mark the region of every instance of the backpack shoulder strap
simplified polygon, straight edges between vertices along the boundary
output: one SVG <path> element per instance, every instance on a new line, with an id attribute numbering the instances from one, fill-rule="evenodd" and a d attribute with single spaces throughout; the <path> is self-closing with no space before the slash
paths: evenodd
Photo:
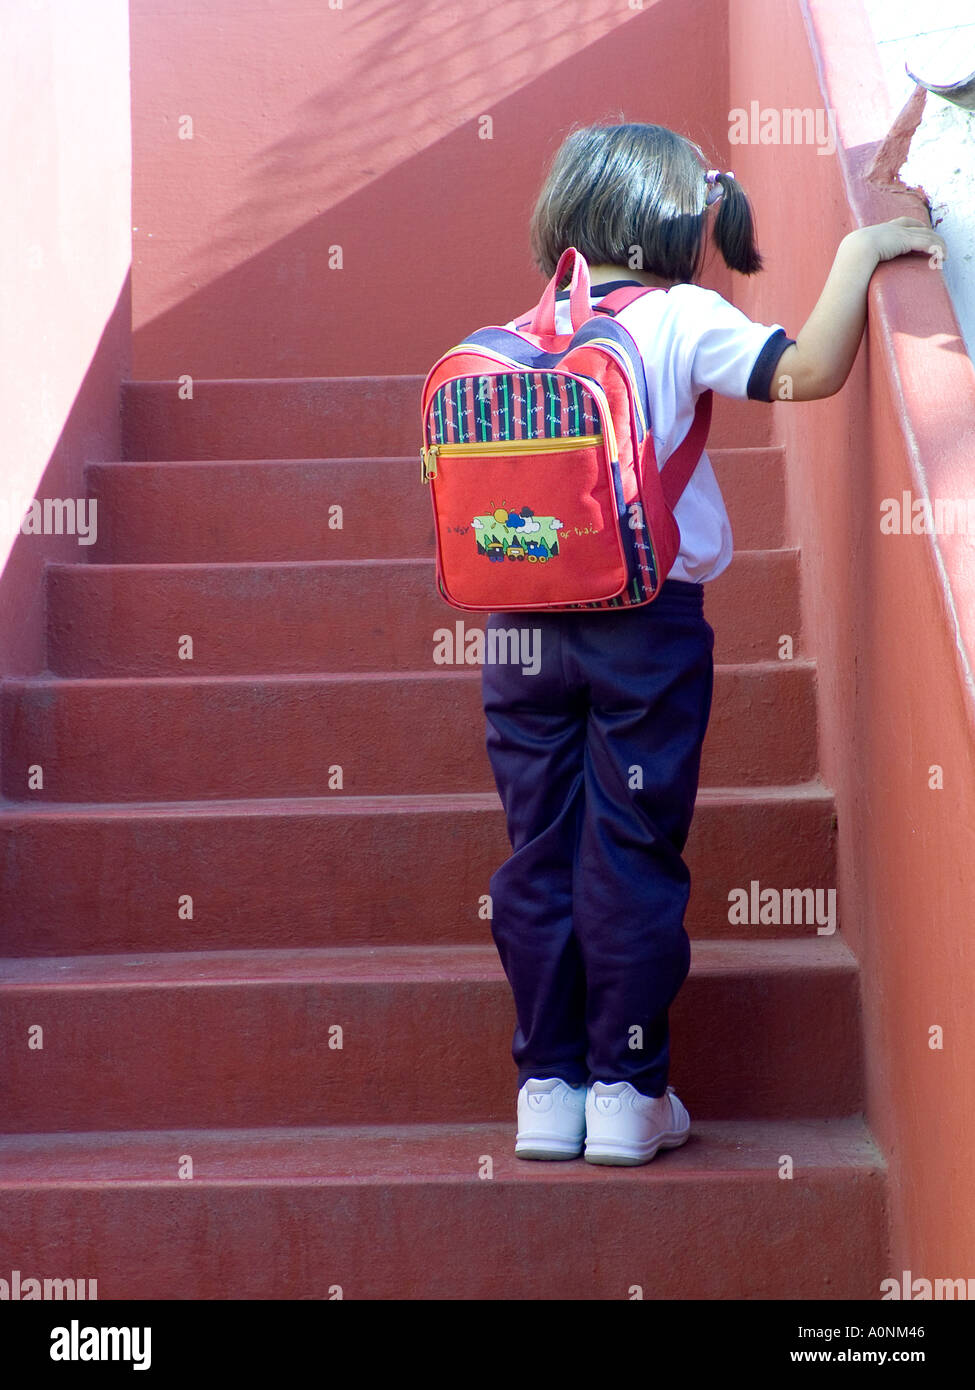
<path id="1" fill-rule="evenodd" d="M 618 289 L 603 297 L 600 304 L 593 306 L 594 313 L 603 313 L 614 317 L 624 308 L 631 303 L 649 293 L 662 292 L 661 287 L 654 287 L 633 285 Z"/>
<path id="2" fill-rule="evenodd" d="M 668 507 L 673 510 L 697 466 L 705 447 L 710 427 L 713 401 L 713 391 L 705 390 L 698 398 L 692 423 L 687 435 L 667 460 L 660 472 L 663 494 Z M 612 292 L 604 297 L 600 305 L 594 306 L 594 312 L 607 314 L 614 317 L 631 303 L 648 293 L 663 292 L 659 287 L 645 287 L 629 286 Z"/>
<path id="3" fill-rule="evenodd" d="M 705 447 L 710 427 L 713 401 L 713 392 L 709 389 L 701 393 L 697 399 L 693 421 L 684 439 L 666 461 L 660 472 L 663 495 L 668 506 L 672 512 L 699 462 Z"/>
<path id="4" fill-rule="evenodd" d="M 711 423 L 713 392 L 706 389 L 698 398 L 691 427 L 682 442 L 667 460 L 660 472 L 663 495 L 672 512 L 698 464 L 705 447 Z M 621 288 L 603 297 L 602 302 L 594 307 L 594 313 L 600 313 L 615 317 L 627 306 L 648 293 L 663 292 L 661 287 L 632 285 Z M 516 329 L 530 325 L 532 314 L 515 324 Z M 648 434 L 647 438 L 652 447 L 652 436 Z"/>

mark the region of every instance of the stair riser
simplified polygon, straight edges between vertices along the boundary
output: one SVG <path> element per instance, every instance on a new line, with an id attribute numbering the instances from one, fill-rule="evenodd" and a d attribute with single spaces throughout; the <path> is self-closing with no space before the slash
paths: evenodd
<path id="1" fill-rule="evenodd" d="M 100 817 L 66 812 L 56 818 L 8 815 L 0 819 L 0 894 L 4 902 L 1 954 L 13 956 L 367 945 L 484 944 L 490 924 L 479 915 L 492 872 L 511 853 L 501 809 L 447 809 L 440 811 L 341 812 L 216 815 L 133 814 Z M 829 799 L 714 804 L 699 800 L 685 856 L 693 878 L 686 927 L 694 938 L 761 938 L 815 933 L 815 927 L 728 924 L 729 893 L 756 880 L 763 886 L 827 889 L 835 882 L 835 842 Z M 193 898 L 193 919 L 179 918 L 176 906 L 184 893 Z"/>
<path id="2" fill-rule="evenodd" d="M 194 381 L 192 400 L 181 399 L 177 381 L 123 383 L 123 457 L 127 459 L 300 459 L 418 455 L 421 442 L 420 401 L 423 377 L 413 375 L 309 379 Z M 764 403 L 732 400 L 716 396 L 708 448 L 765 446 L 771 443 L 772 413 Z"/>
<path id="3" fill-rule="evenodd" d="M 510 1050 L 514 1013 L 509 987 L 499 970 L 476 978 L 337 982 L 209 982 L 106 987 L 93 983 L 0 986 L 7 1057 L 3 1126 L 6 1132 L 363 1124 L 488 1122 L 510 1118 L 517 1086 Z M 856 974 L 850 968 L 699 970 L 693 968 L 672 1009 L 672 1080 L 692 1114 L 704 1118 L 843 1115 L 860 1109 Z M 43 1050 L 27 1049 L 28 1029 L 43 1026 Z M 333 1024 L 342 1027 L 342 1050 L 328 1047 Z"/>
<path id="4" fill-rule="evenodd" d="M 678 1155 L 660 1155 L 646 1170 L 599 1169 L 591 1182 L 568 1185 L 556 1170 L 578 1165 L 540 1164 L 538 1182 L 505 1182 L 500 1175 L 505 1160 L 494 1154 L 495 1180 L 476 1178 L 481 1153 L 472 1145 L 470 1181 L 293 1187 L 255 1184 L 232 1188 L 205 1185 L 205 1168 L 199 1177 L 154 1189 L 51 1190 L 0 1192 L 3 1270 L 98 1279 L 98 1299 L 329 1299 L 338 1285 L 344 1299 L 629 1300 L 638 1284 L 644 1299 L 877 1299 L 885 1269 L 883 1180 L 877 1170 L 840 1166 L 803 1173 L 800 1154 L 795 1179 L 783 1182 L 775 1172 L 738 1174 L 718 1182 L 666 1176 Z M 146 1259 L 146 1251 L 164 1251 L 166 1258 Z M 679 1252 L 679 1257 L 659 1259 L 659 1251 Z M 82 1303 L 70 1313 L 87 1320 Z M 182 1149 L 173 1148 L 173 1176 Z"/>
<path id="5" fill-rule="evenodd" d="M 436 553 L 430 494 L 420 481 L 418 449 L 407 458 L 193 463 L 90 464 L 85 475 L 90 495 L 97 500 L 98 537 L 80 560 L 107 563 L 188 563 L 426 558 Z M 376 502 L 380 499 L 384 518 L 396 518 L 397 525 L 375 523 Z M 341 508 L 341 526 L 333 509 Z"/>
<path id="6" fill-rule="evenodd" d="M 457 674 L 445 666 L 439 674 L 401 679 L 205 681 L 192 679 L 155 684 L 137 682 L 102 685 L 8 682 L 3 689 L 3 793 L 10 799 L 44 801 L 113 801 L 288 796 L 397 794 L 494 790 L 494 780 L 487 757 L 479 669 Z M 784 663 L 775 668 L 727 667 L 716 671 L 714 703 L 702 760 L 702 786 L 779 785 L 813 778 L 816 764 L 816 717 L 813 667 Z M 44 787 L 28 788 L 29 768 L 40 765 Z M 329 768 L 341 768 L 342 788 L 329 787 Z"/>
<path id="7" fill-rule="evenodd" d="M 411 447 L 407 457 L 198 463 L 91 464 L 87 471 L 88 493 L 98 501 L 96 541 L 78 557 L 86 562 L 175 563 L 282 561 L 426 557 L 434 555 L 435 545 L 429 489 L 420 482 L 417 450 Z M 711 452 L 712 463 L 727 507 L 738 553 L 753 549 L 773 549 L 783 544 L 784 454 L 779 448 Z M 374 512 L 380 498 L 384 517 L 397 519 L 395 525 L 376 525 Z"/>
<path id="8" fill-rule="evenodd" d="M 169 569 L 116 569 L 111 567 L 55 566 L 48 570 L 49 669 L 63 676 L 182 676 L 187 664 L 178 657 L 179 638 L 190 633 L 194 644 L 193 671 L 198 675 L 435 670 L 434 655 L 444 629 L 483 630 L 487 615 L 453 610 L 437 594 L 433 562 L 407 564 Z M 797 636 L 799 627 L 797 551 L 746 553 L 708 592 L 707 617 L 716 631 L 715 660 L 729 662 L 776 659 L 781 634 Z"/>

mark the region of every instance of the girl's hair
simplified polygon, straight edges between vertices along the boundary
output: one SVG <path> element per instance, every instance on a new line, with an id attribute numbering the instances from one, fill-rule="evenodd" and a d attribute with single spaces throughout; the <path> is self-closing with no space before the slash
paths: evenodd
<path id="1" fill-rule="evenodd" d="M 625 123 L 600 125 L 574 130 L 559 148 L 539 196 L 531 221 L 531 242 L 535 263 L 550 278 L 562 253 L 572 245 L 590 262 L 634 266 L 668 280 L 690 282 L 701 272 L 706 244 L 706 160 L 699 146 L 664 126 Z M 763 267 L 755 240 L 752 210 L 744 190 L 734 177 L 721 173 L 718 179 L 723 189 L 711 234 L 727 266 L 749 276 Z"/>

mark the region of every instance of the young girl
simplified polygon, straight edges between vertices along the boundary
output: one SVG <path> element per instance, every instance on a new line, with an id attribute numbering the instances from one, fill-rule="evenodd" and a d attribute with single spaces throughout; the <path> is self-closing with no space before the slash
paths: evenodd
<path id="1" fill-rule="evenodd" d="M 691 880 L 682 856 L 692 817 L 712 695 L 714 634 L 703 614 L 703 587 L 731 563 L 732 533 L 718 484 L 705 453 L 673 512 L 681 532 L 681 549 L 657 599 L 641 607 L 585 612 L 531 612 L 531 627 L 540 629 L 541 668 L 525 674 L 517 664 L 484 664 L 482 681 L 489 756 L 514 852 L 491 878 L 493 936 L 514 996 L 517 1020 L 512 1050 L 519 1077 L 516 1154 L 527 1159 L 571 1159 L 583 1152 L 590 1163 L 637 1165 L 688 1139 L 690 1118 L 669 1083 L 668 1009 L 689 971 L 690 945 L 683 923 Z M 736 399 L 816 400 L 838 392 L 851 370 L 865 324 L 868 281 L 879 262 L 913 251 L 944 251 L 944 242 L 923 222 L 906 218 L 857 230 L 842 239 L 821 298 L 795 341 L 780 326 L 756 324 L 716 293 L 697 285 L 709 233 L 728 267 L 747 275 L 761 269 L 750 204 L 733 174 L 707 171 L 700 148 L 664 127 L 623 123 L 574 131 L 557 154 L 533 215 L 531 233 L 536 263 L 551 278 L 562 252 L 573 245 L 590 263 L 593 305 L 613 289 L 635 283 L 667 290 L 643 296 L 618 315 L 644 356 L 658 468 L 662 466 L 690 428 L 697 396 L 707 388 Z M 567 290 L 558 297 L 556 330 L 571 333 Z M 511 614 L 490 614 L 487 626 L 506 626 Z"/>

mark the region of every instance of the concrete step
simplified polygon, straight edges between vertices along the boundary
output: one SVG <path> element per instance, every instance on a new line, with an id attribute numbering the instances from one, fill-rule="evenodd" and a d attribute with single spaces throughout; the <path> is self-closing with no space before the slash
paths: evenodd
<path id="1" fill-rule="evenodd" d="M 310 672 L 384 672 L 432 669 L 444 629 L 463 634 L 484 629 L 487 615 L 453 610 L 438 595 L 432 559 L 217 565 L 53 565 L 48 568 L 48 668 L 58 675 L 73 676 L 183 675 L 187 664 L 177 655 L 182 635 L 193 637 L 193 671 L 197 676 Z M 776 659 L 781 634 L 792 634 L 795 654 L 801 656 L 797 550 L 743 552 L 706 593 L 706 613 L 716 633 L 715 660 L 729 663 Z"/>
<path id="2" fill-rule="evenodd" d="M 193 380 L 193 399 L 181 399 L 178 381 L 130 381 L 122 385 L 123 458 L 134 460 L 163 459 L 303 459 L 410 455 L 418 459 L 421 440 L 420 398 L 424 378 L 420 375 L 310 378 Z M 767 446 L 772 443 L 772 413 L 767 403 L 732 400 L 715 395 L 709 443 L 711 448 Z"/>
<path id="3" fill-rule="evenodd" d="M 89 464 L 86 474 L 88 494 L 97 500 L 97 527 L 95 543 L 79 549 L 79 560 L 126 563 L 230 563 L 336 559 L 433 557 L 435 546 L 430 492 L 419 480 L 418 443 L 412 440 L 406 457 L 221 459 L 213 461 L 104 462 Z M 710 449 L 709 455 L 727 505 L 737 550 L 777 548 L 784 543 L 785 465 L 782 447 Z"/>
<path id="4" fill-rule="evenodd" d="M 43 1135 L 0 1138 L 0 1254 L 5 1272 L 95 1278 L 98 1299 L 403 1299 L 408 1300 L 877 1299 L 886 1270 L 884 1161 L 859 1117 L 813 1121 L 696 1121 L 692 1113 L 692 1135 L 686 1144 L 636 1168 L 609 1168 L 578 1161 L 543 1163 L 513 1156 L 514 1123 L 380 1127 Z M 785 1155 L 793 1160 L 793 1177 L 781 1177 Z M 165 1259 L 145 1258 L 151 1250 L 165 1250 Z"/>
<path id="5" fill-rule="evenodd" d="M 506 1120 L 518 1088 L 510 1050 L 515 1011 L 494 946 L 406 947 L 139 954 L 5 960 L 0 995 L 5 1058 L 4 1128 L 9 1132 L 379 1123 L 462 1123 Z M 705 1119 L 849 1115 L 862 1108 L 856 961 L 840 937 L 795 940 L 700 942 L 694 946 L 690 973 L 672 1010 L 672 1080 L 691 1112 Z M 29 1029 L 41 1026 L 43 1047 L 28 1047 Z"/>
<path id="6" fill-rule="evenodd" d="M 2 685 L 2 795 L 15 801 L 139 801 L 273 796 L 378 795 L 488 791 L 495 785 L 485 749 L 480 669 L 447 667 L 420 672 L 259 677 L 197 677 L 188 664 L 183 678 L 11 679 Z M 812 780 L 816 767 L 815 667 L 808 661 L 720 665 L 716 671 L 713 710 L 703 753 L 702 786 L 773 785 Z M 40 767 L 44 785 L 30 790 L 31 769 Z"/>
<path id="7" fill-rule="evenodd" d="M 0 955 L 17 956 L 370 945 L 474 945 L 490 940 L 484 905 L 491 875 L 510 852 L 501 805 L 495 792 L 436 796 L 334 797 L 282 800 L 71 805 L 7 803 L 0 812 Z M 835 836 L 832 793 L 816 782 L 778 788 L 722 788 L 701 790 L 685 855 L 693 881 L 685 927 L 693 938 L 725 938 L 747 934 L 728 920 L 729 892 L 751 884 L 828 890 L 835 882 Z M 752 939 L 817 935 L 816 927 L 753 922 L 746 931 Z M 193 918 L 178 915 L 176 906 L 184 893 L 192 897 Z"/>

